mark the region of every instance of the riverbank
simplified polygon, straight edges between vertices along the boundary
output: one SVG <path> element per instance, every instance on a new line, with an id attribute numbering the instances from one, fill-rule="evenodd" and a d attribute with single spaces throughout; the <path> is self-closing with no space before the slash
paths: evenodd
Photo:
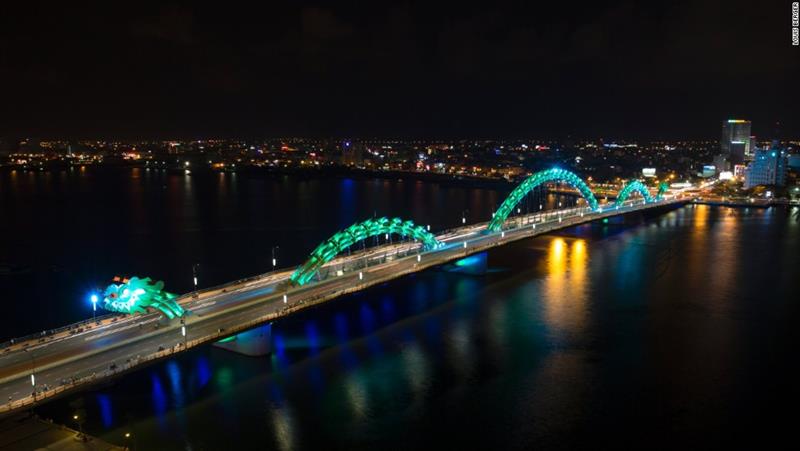
<path id="1" fill-rule="evenodd" d="M 95 437 L 90 436 L 62 425 L 58 425 L 51 421 L 42 419 L 35 415 L 27 413 L 21 413 L 16 415 L 0 420 L 0 451 L 22 451 L 39 450 L 62 451 L 123 451 L 124 447 L 114 445 Z"/>

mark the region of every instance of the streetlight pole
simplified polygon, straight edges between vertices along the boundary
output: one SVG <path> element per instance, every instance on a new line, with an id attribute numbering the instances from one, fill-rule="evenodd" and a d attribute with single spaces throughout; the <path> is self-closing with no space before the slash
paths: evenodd
<path id="1" fill-rule="evenodd" d="M 35 368 L 35 359 L 32 351 L 30 351 L 26 347 L 25 351 L 31 359 L 31 370 L 30 379 L 32 387 L 32 392 L 35 403 L 36 400 L 36 391 Z"/>
<path id="2" fill-rule="evenodd" d="M 96 294 L 92 294 L 91 296 L 91 300 L 93 308 L 93 323 L 96 319 L 96 313 L 97 307 L 98 297 Z"/>
<path id="3" fill-rule="evenodd" d="M 74 415 L 73 414 L 73 419 L 77 424 L 79 427 L 79 437 L 77 437 L 81 440 L 84 440 L 84 434 L 82 428 L 82 424 L 81 419 L 78 414 Z"/>
<path id="4" fill-rule="evenodd" d="M 197 297 L 198 281 L 197 270 L 199 266 L 200 265 L 196 263 L 192 265 L 193 282 L 194 290 L 193 297 Z"/>
<path id="5" fill-rule="evenodd" d="M 280 249 L 279 248 L 278 246 L 274 246 L 273 248 L 272 246 L 272 271 L 275 271 L 277 262 L 276 255 L 276 249 Z"/>
<path id="6" fill-rule="evenodd" d="M 136 435 L 131 433 L 132 432 L 127 432 L 124 434 L 125 442 L 125 446 L 124 450 L 127 451 L 136 450 L 137 448 L 137 437 Z M 131 448 L 131 437 L 133 442 L 133 446 Z"/>

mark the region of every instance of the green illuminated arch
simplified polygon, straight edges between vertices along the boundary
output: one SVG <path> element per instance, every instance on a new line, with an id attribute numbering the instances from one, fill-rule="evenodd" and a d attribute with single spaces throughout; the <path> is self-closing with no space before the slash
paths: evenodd
<path id="1" fill-rule="evenodd" d="M 346 229 L 338 232 L 318 246 L 304 263 L 297 268 L 290 278 L 290 282 L 295 285 L 302 285 L 308 282 L 324 264 L 330 261 L 337 255 L 359 241 L 370 237 L 388 234 L 395 234 L 420 241 L 425 249 L 433 249 L 443 245 L 434 235 L 427 231 L 424 227 L 415 225 L 412 221 L 404 221 L 399 218 L 390 219 L 383 217 L 376 219 L 371 219 L 352 225 Z"/>
<path id="2" fill-rule="evenodd" d="M 670 185 L 666 182 L 661 182 L 659 185 L 656 197 L 656 200 L 662 200 L 663 198 L 664 193 L 668 190 L 669 186 Z"/>
<path id="3" fill-rule="evenodd" d="M 633 180 L 628 182 L 619 193 L 615 202 L 615 206 L 621 206 L 633 192 L 639 192 L 645 200 L 648 203 L 653 201 L 654 199 L 651 195 L 648 189 L 641 181 L 637 180 Z"/>
<path id="4" fill-rule="evenodd" d="M 581 195 L 587 202 L 593 211 L 598 209 L 598 203 L 592 191 L 580 177 L 570 171 L 562 169 L 550 169 L 535 173 L 526 179 L 512 191 L 494 215 L 494 217 L 486 228 L 491 231 L 496 231 L 500 230 L 507 217 L 511 214 L 514 208 L 530 191 L 543 184 L 551 182 L 563 182 L 568 184 L 579 191 Z"/>

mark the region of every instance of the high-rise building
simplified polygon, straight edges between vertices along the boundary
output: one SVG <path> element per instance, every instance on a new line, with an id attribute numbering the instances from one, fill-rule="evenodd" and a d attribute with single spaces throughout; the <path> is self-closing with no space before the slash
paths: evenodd
<path id="1" fill-rule="evenodd" d="M 747 154 L 748 142 L 744 141 L 731 141 L 729 144 L 729 152 L 728 159 L 731 165 L 741 164 L 745 162 Z"/>
<path id="2" fill-rule="evenodd" d="M 754 154 L 757 147 L 757 140 L 756 136 L 750 136 L 749 139 L 747 149 L 746 147 L 745 158 L 748 160 L 752 160 Z"/>
<path id="3" fill-rule="evenodd" d="M 723 154 L 728 156 L 728 160 L 731 165 L 742 164 L 746 156 L 749 157 L 752 153 L 754 149 L 751 148 L 751 121 L 740 119 L 730 119 L 723 122 L 722 129 L 722 134 L 720 142 L 720 147 Z"/>
<path id="4" fill-rule="evenodd" d="M 716 168 L 718 172 L 726 171 L 730 170 L 731 166 L 727 160 L 728 156 L 726 155 L 720 154 L 715 156 L 714 157 L 712 163 Z"/>
<path id="5" fill-rule="evenodd" d="M 769 149 L 756 149 L 754 160 L 750 163 L 745 171 L 744 189 L 748 189 L 760 185 L 769 185 L 784 186 L 786 182 L 786 178 L 787 160 L 788 156 L 785 150 L 774 145 Z"/>

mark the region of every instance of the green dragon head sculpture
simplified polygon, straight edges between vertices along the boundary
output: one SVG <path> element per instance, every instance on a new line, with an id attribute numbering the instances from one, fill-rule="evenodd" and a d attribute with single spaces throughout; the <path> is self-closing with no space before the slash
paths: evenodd
<path id="1" fill-rule="evenodd" d="M 162 280 L 154 283 L 149 278 L 132 277 L 128 280 L 123 279 L 121 284 L 111 284 L 105 289 L 102 308 L 108 311 L 131 314 L 140 313 L 146 313 L 148 308 L 153 308 L 161 312 L 170 319 L 182 316 L 186 311 L 175 301 L 176 295 L 163 291 L 164 284 Z"/>

